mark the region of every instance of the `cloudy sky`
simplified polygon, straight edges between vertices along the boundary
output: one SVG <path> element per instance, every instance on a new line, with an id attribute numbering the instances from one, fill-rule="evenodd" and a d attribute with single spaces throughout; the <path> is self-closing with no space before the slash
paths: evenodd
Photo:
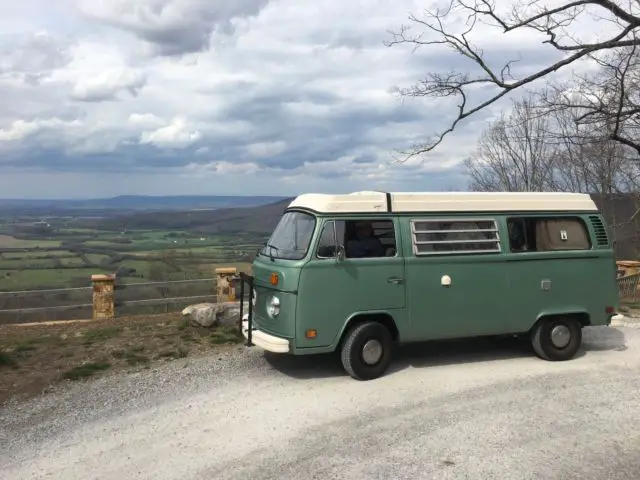
<path id="1" fill-rule="evenodd" d="M 412 190 L 465 189 L 467 180 L 459 163 L 474 149 L 477 136 L 495 110 L 470 120 L 430 155 L 403 165 L 391 165 L 394 148 L 406 148 L 443 126 L 455 111 L 445 102 L 399 99 L 392 87 L 408 86 L 429 71 L 446 71 L 462 61 L 446 49 L 412 52 L 410 46 L 387 47 L 382 43 L 414 13 L 419 15 L 426 2 L 417 0 L 323 0 L 319 2 L 291 0 L 1 0 L 0 7 L 0 197 L 100 197 L 123 194 L 263 194 L 294 195 L 304 191 L 335 192 L 365 189 Z M 493 55 L 528 56 L 528 66 L 548 60 L 537 37 L 521 36 L 507 43 L 498 35 L 485 37 L 482 46 Z"/>

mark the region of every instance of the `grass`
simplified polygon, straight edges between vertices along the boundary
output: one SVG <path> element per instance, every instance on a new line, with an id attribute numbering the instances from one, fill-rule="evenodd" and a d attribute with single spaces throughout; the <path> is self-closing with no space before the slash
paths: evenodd
<path id="1" fill-rule="evenodd" d="M 2 253 L 2 257 L 6 259 L 11 260 L 15 259 L 20 260 L 27 261 L 35 259 L 50 257 L 56 257 L 60 258 L 67 257 L 75 257 L 76 254 L 67 250 L 61 250 L 52 250 L 44 251 L 30 250 L 19 252 L 6 252 Z"/>
<path id="2" fill-rule="evenodd" d="M 35 345 L 26 343 L 28 344 L 21 344 L 14 348 L 13 352 L 19 355 L 23 354 L 37 350 L 37 348 Z"/>
<path id="3" fill-rule="evenodd" d="M 141 364 L 147 364 L 151 361 L 148 356 L 141 354 L 145 351 L 145 347 L 141 345 L 134 347 L 127 350 L 119 349 L 111 352 L 112 357 L 116 359 L 125 360 L 129 366 L 133 366 Z"/>
<path id="4" fill-rule="evenodd" d="M 50 240 L 46 239 L 40 240 L 26 240 L 18 239 L 14 237 L 7 235 L 0 235 L 0 248 L 43 248 L 60 247 L 61 242 L 57 240 Z"/>
<path id="5" fill-rule="evenodd" d="M 13 367 L 17 366 L 17 362 L 16 361 L 9 353 L 5 352 L 0 352 L 0 367 Z"/>
<path id="6" fill-rule="evenodd" d="M 53 259 L 38 257 L 39 258 L 27 259 L 0 259 L 0 269 L 5 270 L 18 270 L 26 268 L 51 269 L 55 268 L 56 264 Z M 64 261 L 61 258 L 60 262 L 64 265 Z"/>
<path id="7" fill-rule="evenodd" d="M 98 372 L 106 370 L 110 368 L 112 364 L 105 362 L 93 362 L 78 366 L 73 368 L 63 373 L 62 378 L 70 380 L 77 380 L 89 377 L 97 373 Z"/>
<path id="8" fill-rule="evenodd" d="M 107 269 L 90 268 L 56 269 L 53 268 L 49 269 L 20 270 L 6 271 L 0 270 L 0 290 L 10 291 L 15 290 L 26 290 L 42 288 L 62 288 L 69 287 L 75 279 L 86 281 L 86 286 L 90 286 L 90 278 L 92 274 L 103 273 L 110 273 Z"/>
<path id="9" fill-rule="evenodd" d="M 180 347 L 176 350 L 169 350 L 163 351 L 157 354 L 155 358 L 158 359 L 173 359 L 184 358 L 188 356 L 189 351 L 186 348 Z"/>
<path id="10" fill-rule="evenodd" d="M 94 264 L 98 265 L 99 264 L 106 259 L 110 257 L 109 256 L 105 254 L 88 253 L 90 254 L 86 254 L 87 259 Z"/>
<path id="11" fill-rule="evenodd" d="M 92 342 L 97 341 L 103 341 L 116 336 L 123 332 L 123 326 L 113 326 L 111 327 L 106 327 L 87 331 L 84 335 L 85 339 L 85 343 L 88 341 Z"/>
<path id="12" fill-rule="evenodd" d="M 229 348 L 242 342 L 237 328 L 221 326 L 210 329 L 193 326 L 186 322 L 180 314 L 175 314 L 131 317 L 111 320 L 42 325 L 28 327 L 16 325 L 0 325 L 0 403 L 13 396 L 27 396 L 41 394 L 44 389 L 63 380 L 77 380 L 101 374 L 107 370 L 113 372 L 148 368 L 157 363 L 171 362 L 194 356 L 208 354 L 215 350 Z"/>
<path id="13" fill-rule="evenodd" d="M 215 344 L 231 344 L 238 343 L 244 338 L 239 335 L 238 328 L 225 326 L 220 326 L 210 334 L 209 339 L 210 343 Z"/>

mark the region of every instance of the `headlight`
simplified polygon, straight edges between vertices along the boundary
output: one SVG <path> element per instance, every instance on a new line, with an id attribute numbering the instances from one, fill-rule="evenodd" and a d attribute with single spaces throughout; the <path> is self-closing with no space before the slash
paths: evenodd
<path id="1" fill-rule="evenodd" d="M 267 312 L 271 317 L 275 317 L 279 315 L 280 311 L 280 301 L 278 297 L 274 296 L 269 300 L 269 302 L 267 308 Z"/>

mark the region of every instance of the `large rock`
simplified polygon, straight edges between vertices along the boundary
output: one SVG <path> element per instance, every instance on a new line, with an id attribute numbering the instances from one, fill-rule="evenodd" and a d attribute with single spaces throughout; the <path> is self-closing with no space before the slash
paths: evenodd
<path id="1" fill-rule="evenodd" d="M 189 318 L 190 322 L 195 325 L 209 328 L 213 326 L 217 323 L 217 319 L 218 305 L 214 303 L 202 303 L 200 304 L 190 305 L 183 309 L 182 315 Z"/>
<path id="2" fill-rule="evenodd" d="M 188 306 L 182 311 L 182 315 L 189 318 L 190 322 L 194 325 L 209 328 L 217 325 L 236 326 L 240 324 L 240 306 L 239 302 L 232 302 L 228 303 L 202 303 Z M 244 302 L 244 311 L 248 312 L 248 303 Z"/>
<path id="3" fill-rule="evenodd" d="M 239 326 L 240 322 L 240 303 L 238 302 L 224 304 L 218 311 L 217 316 L 218 323 L 222 325 L 231 326 Z M 244 302 L 243 309 L 243 313 L 248 312 L 248 302 Z"/>

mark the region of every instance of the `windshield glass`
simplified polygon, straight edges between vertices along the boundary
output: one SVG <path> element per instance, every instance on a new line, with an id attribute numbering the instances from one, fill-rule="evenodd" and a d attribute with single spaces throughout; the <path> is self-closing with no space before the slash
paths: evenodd
<path id="1" fill-rule="evenodd" d="M 300 212 L 287 212 L 283 216 L 267 243 L 260 252 L 261 254 L 275 258 L 298 260 L 305 257 L 313 234 L 316 222 L 315 217 L 309 214 Z"/>

